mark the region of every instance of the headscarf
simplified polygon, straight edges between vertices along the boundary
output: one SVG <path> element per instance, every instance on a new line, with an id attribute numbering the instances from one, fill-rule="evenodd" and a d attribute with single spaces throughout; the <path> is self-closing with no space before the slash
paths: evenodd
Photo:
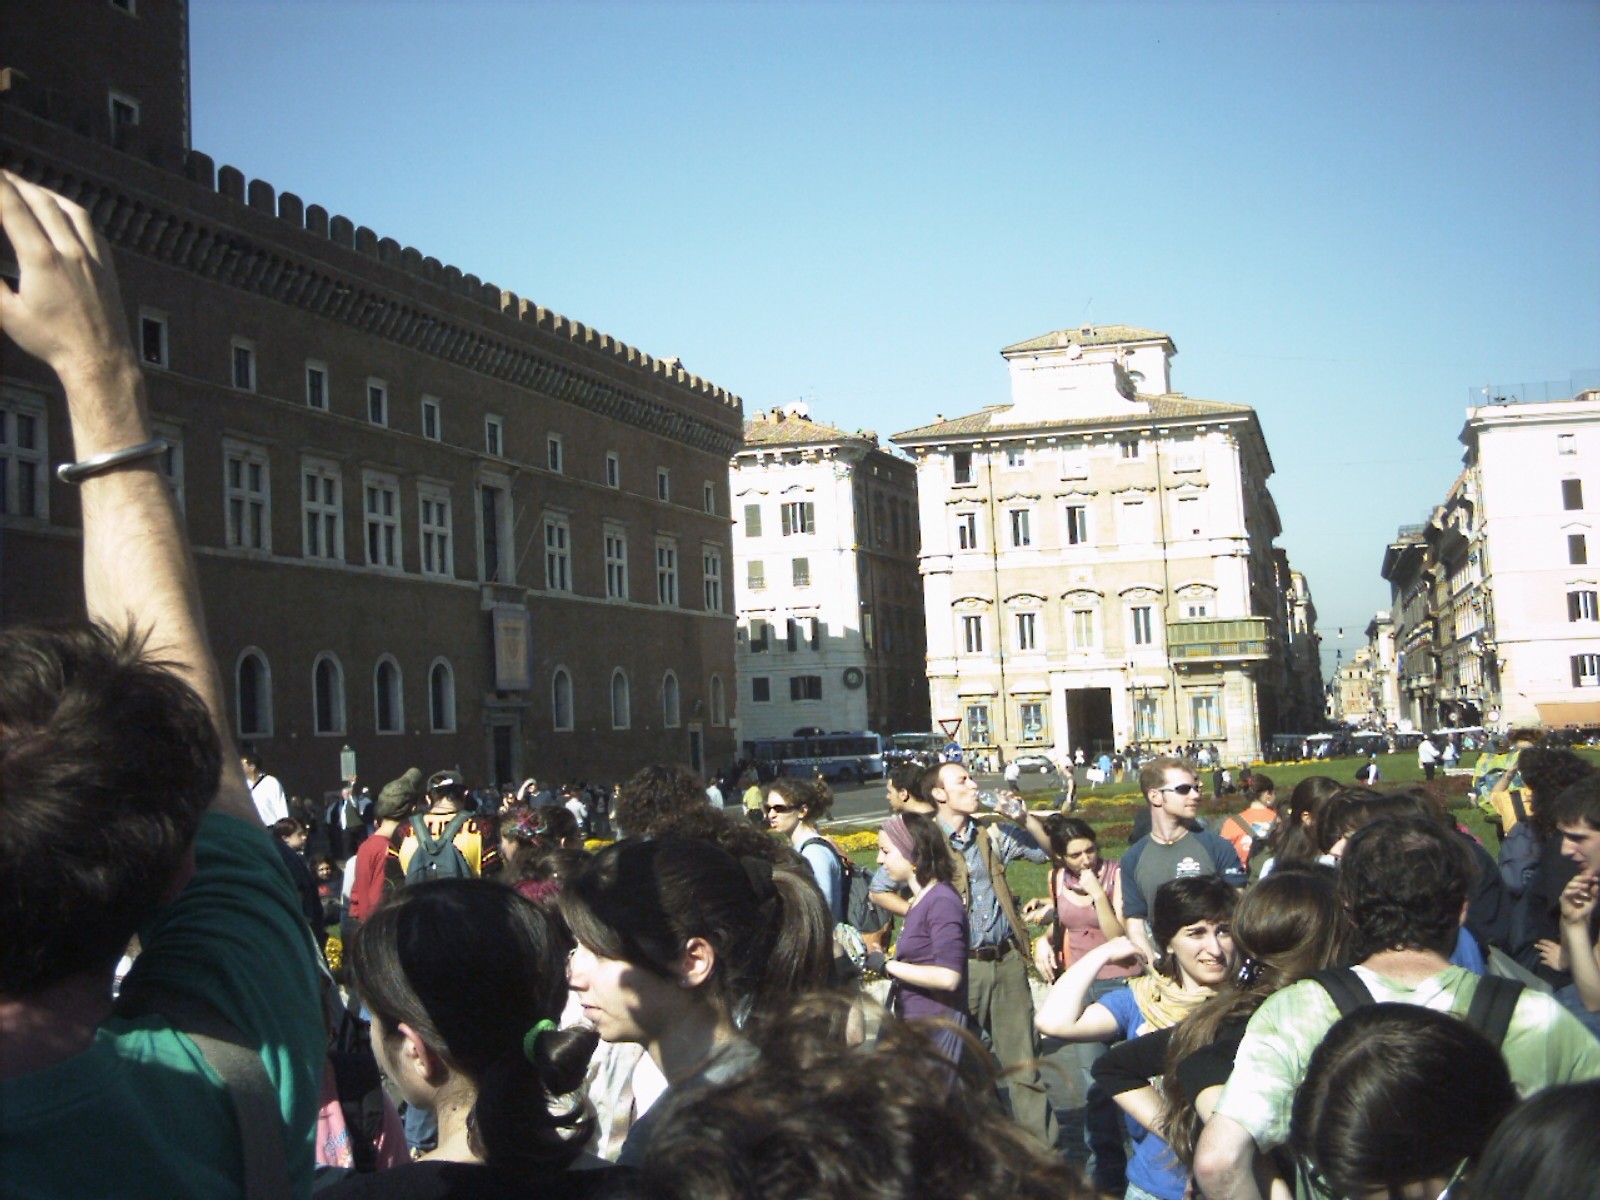
<path id="1" fill-rule="evenodd" d="M 885 820 L 879 831 L 887 838 L 892 845 L 906 860 L 915 863 L 915 844 L 904 817 L 898 813 Z"/>

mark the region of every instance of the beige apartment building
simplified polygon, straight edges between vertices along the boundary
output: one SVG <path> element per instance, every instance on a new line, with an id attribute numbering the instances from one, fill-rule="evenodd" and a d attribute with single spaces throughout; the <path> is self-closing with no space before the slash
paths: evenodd
<path id="1" fill-rule="evenodd" d="M 1098 326 L 1053 332 L 1002 350 L 1010 370 L 1012 402 L 903 432 L 892 439 L 917 460 L 932 716 L 962 721 L 958 737 L 970 749 L 1004 755 L 1053 747 L 1098 750 L 1214 743 L 1232 761 L 1256 756 L 1289 702 L 1282 617 L 1288 606 L 1277 591 L 1273 540 L 1281 526 L 1266 483 L 1274 468 L 1256 415 L 1249 406 L 1188 398 L 1169 386 L 1174 342 L 1164 333 L 1122 326 Z M 1314 621 L 1314 609 L 1298 605 L 1300 618 Z"/>

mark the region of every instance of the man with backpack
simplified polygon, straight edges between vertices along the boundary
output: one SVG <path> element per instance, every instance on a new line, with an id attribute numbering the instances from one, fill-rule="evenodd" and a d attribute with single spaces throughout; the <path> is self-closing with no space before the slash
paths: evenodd
<path id="1" fill-rule="evenodd" d="M 1254 1172 L 1257 1158 L 1287 1141 L 1294 1097 L 1317 1045 L 1344 1012 L 1369 1002 L 1410 1003 L 1462 1016 L 1500 1046 L 1520 1096 L 1552 1085 L 1600 1078 L 1600 1043 L 1550 996 L 1448 964 L 1464 914 L 1474 867 L 1460 838 L 1439 823 L 1418 816 L 1375 820 L 1352 835 L 1340 866 L 1339 895 L 1354 924 L 1352 951 L 1356 968 L 1319 973 L 1270 996 L 1251 1018 L 1228 1083 L 1199 1142 L 1194 1165 L 1196 1179 L 1209 1200 L 1254 1200 L 1261 1195 Z"/>
<path id="2" fill-rule="evenodd" d="M 487 876 L 499 870 L 502 865 L 497 834 L 490 820 L 462 810 L 468 790 L 464 777 L 453 770 L 441 770 L 427 781 L 427 810 L 400 824 L 390 838 L 385 868 L 385 892 L 432 879 Z"/>

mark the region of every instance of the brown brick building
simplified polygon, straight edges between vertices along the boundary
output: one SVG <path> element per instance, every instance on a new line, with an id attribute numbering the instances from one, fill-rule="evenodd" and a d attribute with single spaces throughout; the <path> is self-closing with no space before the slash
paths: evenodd
<path id="1" fill-rule="evenodd" d="M 712 768 L 733 756 L 734 629 L 727 463 L 743 437 L 740 400 L 701 378 L 285 193 L 189 149 L 187 11 L 181 0 L 0 0 L 0 165 L 85 203 L 114 247 L 130 329 L 146 364 L 151 405 L 198 560 L 212 643 L 230 690 L 237 732 L 296 793 L 316 793 L 336 783 L 342 746 L 355 749 L 364 781 L 456 764 L 477 782 L 538 775 L 613 780 L 658 759 Z M 77 494 L 54 480 L 53 464 L 72 459 L 69 429 L 55 378 L 7 344 L 0 345 L 0 623 L 68 615 L 81 610 Z"/>

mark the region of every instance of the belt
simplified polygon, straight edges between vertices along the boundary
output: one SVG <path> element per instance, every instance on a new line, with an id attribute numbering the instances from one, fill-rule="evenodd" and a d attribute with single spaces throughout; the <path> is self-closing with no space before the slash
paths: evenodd
<path id="1" fill-rule="evenodd" d="M 996 961 L 1002 958 L 1013 949 L 1012 940 L 1008 940 L 997 945 L 988 945 L 968 950 L 968 960 L 989 962 Z"/>

